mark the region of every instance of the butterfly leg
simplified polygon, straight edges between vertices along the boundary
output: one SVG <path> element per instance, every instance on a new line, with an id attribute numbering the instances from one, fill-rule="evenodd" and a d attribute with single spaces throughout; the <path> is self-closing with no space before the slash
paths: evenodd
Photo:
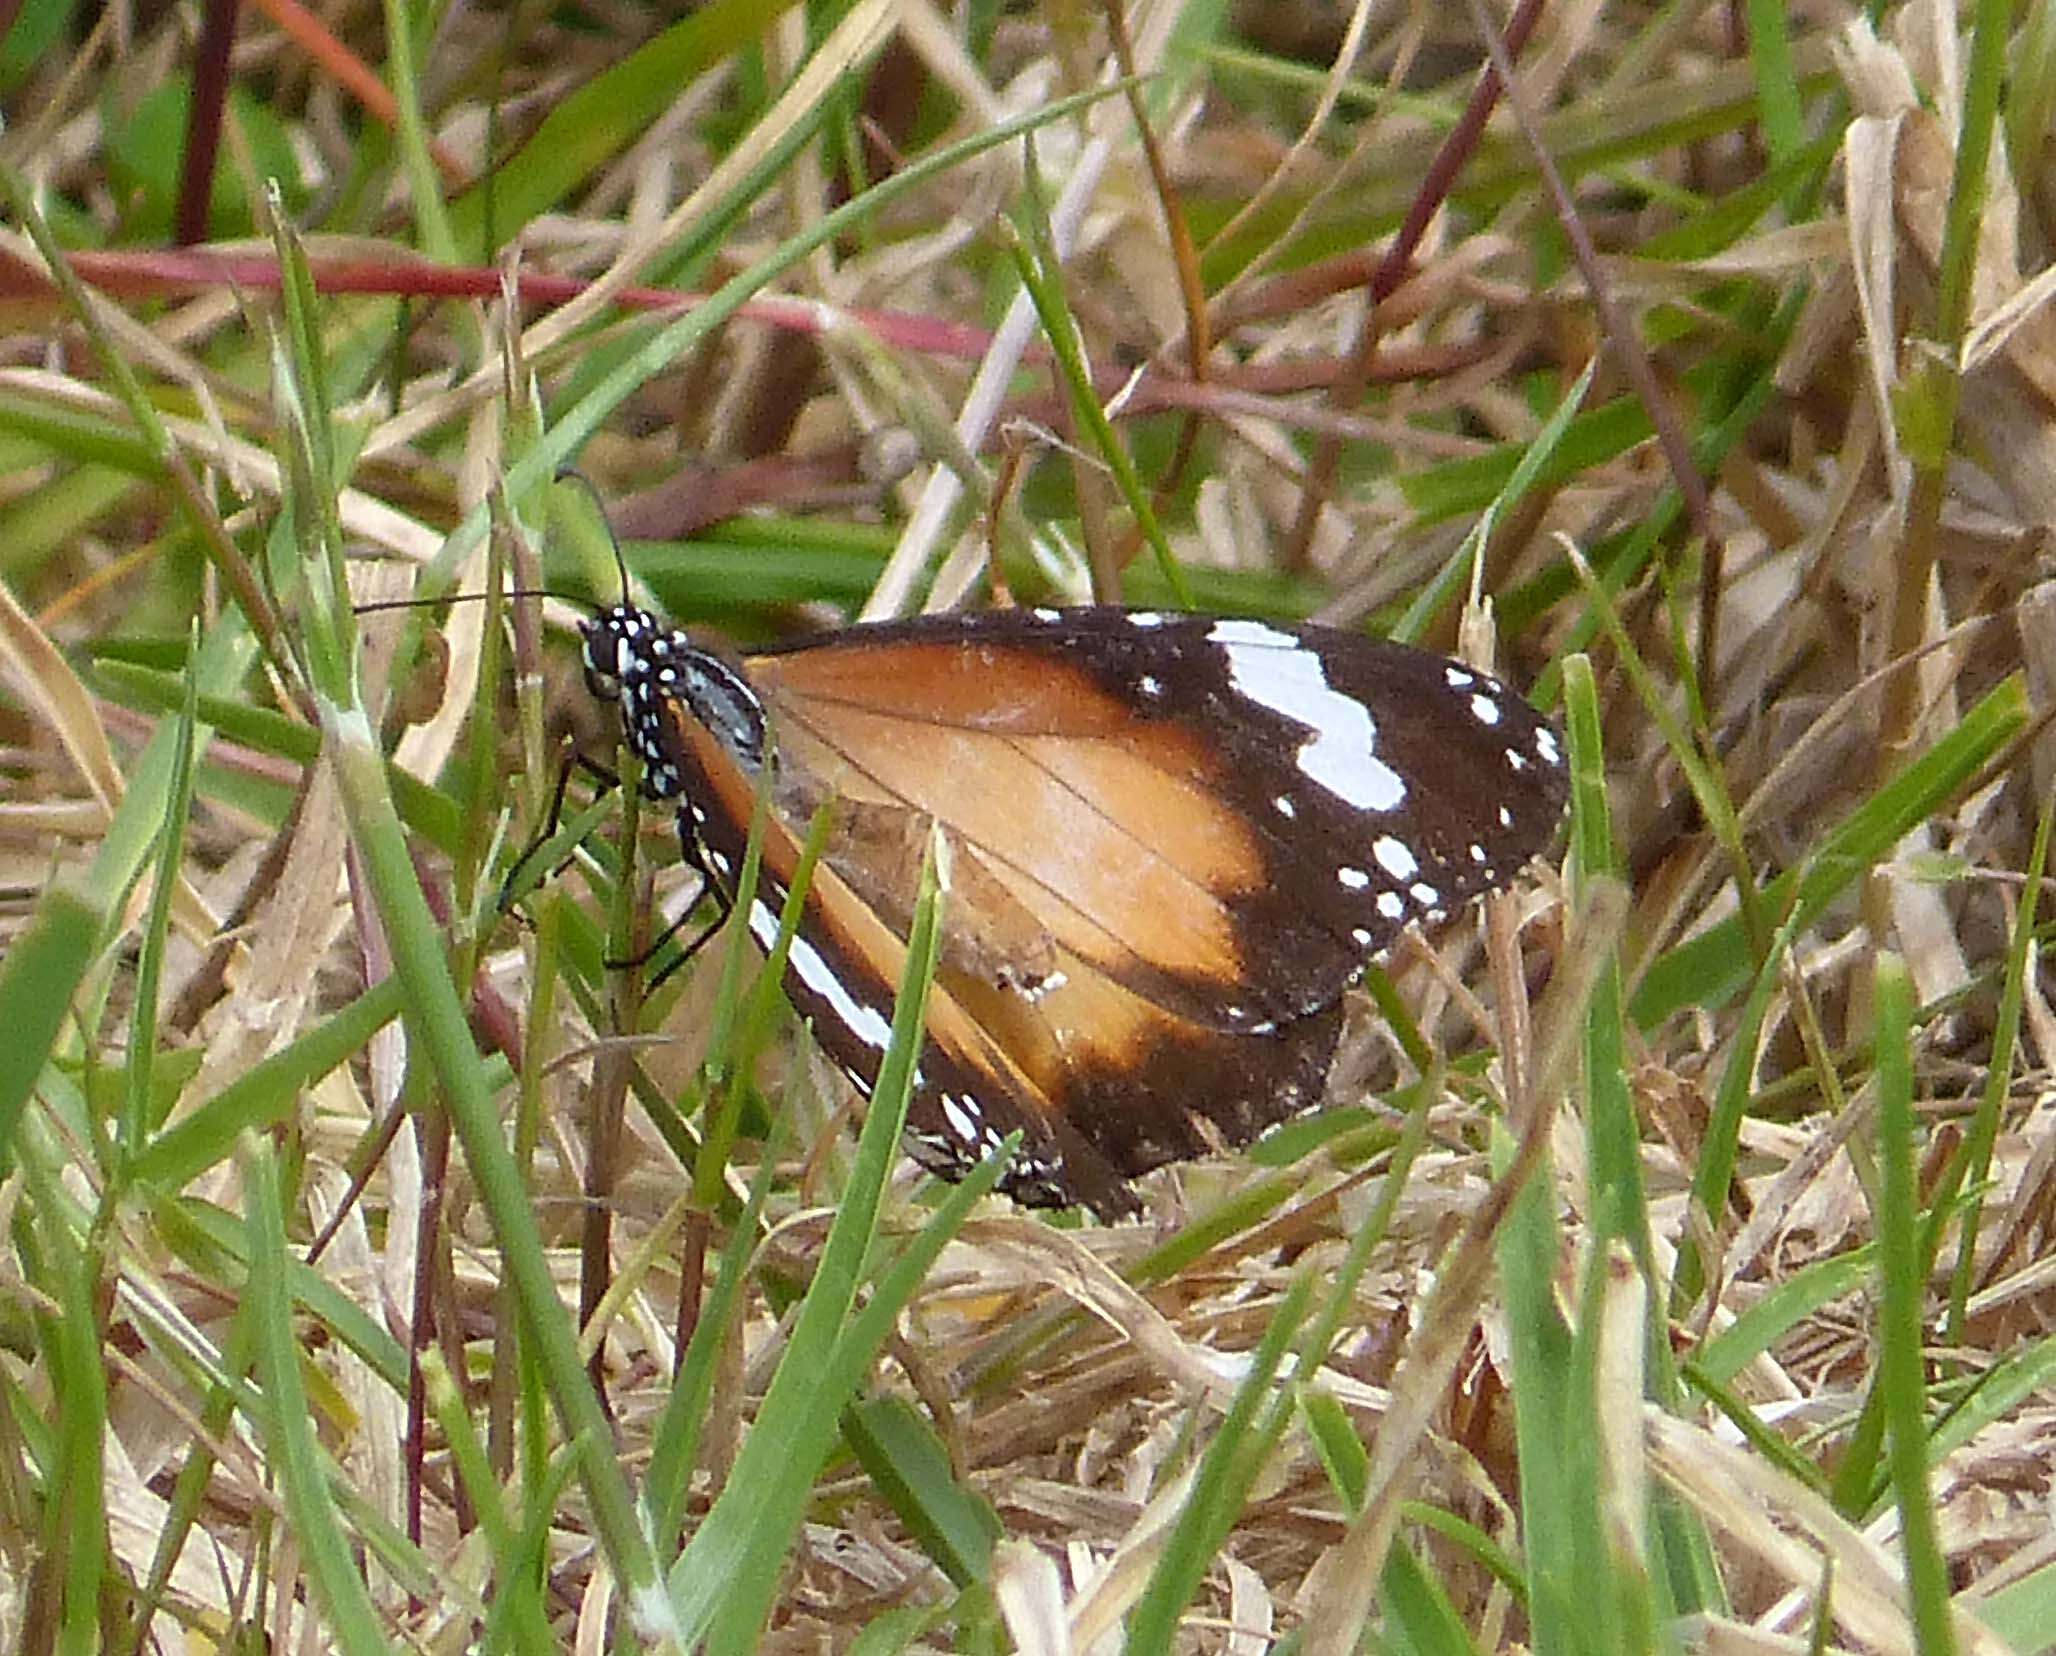
<path id="1" fill-rule="evenodd" d="M 496 896 L 496 910 L 502 914 L 510 911 L 516 898 L 520 879 L 529 864 L 559 830 L 569 780 L 574 769 L 583 769 L 598 782 L 603 791 L 620 787 L 620 779 L 615 772 L 571 748 L 560 763 L 550 805 L 542 826 L 517 855 L 501 883 Z"/>
<path id="2" fill-rule="evenodd" d="M 722 929 L 732 911 L 732 900 L 709 867 L 697 836 L 689 831 L 681 835 L 683 861 L 702 878 L 702 897 L 711 898 L 718 912 L 677 954 L 665 963 L 647 987 L 653 991 L 689 962 Z M 698 906 L 698 897 L 644 950 L 625 960 L 609 959 L 603 963 L 611 970 L 630 970 L 647 964 L 684 928 Z"/>

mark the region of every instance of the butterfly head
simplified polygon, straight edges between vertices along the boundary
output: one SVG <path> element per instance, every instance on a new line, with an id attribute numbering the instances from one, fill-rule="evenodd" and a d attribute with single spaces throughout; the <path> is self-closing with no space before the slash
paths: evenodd
<path id="1" fill-rule="evenodd" d="M 681 713 L 709 729 L 751 775 L 761 768 L 766 739 L 763 705 L 739 668 L 678 630 L 665 626 L 646 610 L 623 604 L 601 610 L 584 626 L 583 660 L 587 684 L 597 698 L 619 704 L 624 736 L 644 765 L 644 792 L 653 799 L 671 798 L 682 790 L 676 721 Z"/>

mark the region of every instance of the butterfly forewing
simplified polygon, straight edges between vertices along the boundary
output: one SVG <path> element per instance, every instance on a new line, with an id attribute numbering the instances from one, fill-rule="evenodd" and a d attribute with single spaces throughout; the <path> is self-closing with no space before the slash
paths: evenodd
<path id="1" fill-rule="evenodd" d="M 1440 918 L 1508 880 L 1551 840 L 1566 797 L 1561 758 L 1551 727 L 1501 684 L 1440 657 L 1329 629 L 1093 608 L 936 617 L 851 630 L 800 650 L 756 658 L 751 669 L 788 740 L 813 743 L 812 763 L 842 769 L 846 782 L 941 821 L 987 852 L 1049 929 L 1130 988 L 1193 1020 L 1227 1030 L 1262 1029 L 1330 1004 L 1362 964 L 1414 921 Z"/>

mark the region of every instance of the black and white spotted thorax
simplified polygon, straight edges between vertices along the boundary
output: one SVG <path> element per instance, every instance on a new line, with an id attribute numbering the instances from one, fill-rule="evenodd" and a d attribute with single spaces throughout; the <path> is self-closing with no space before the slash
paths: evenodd
<path id="1" fill-rule="evenodd" d="M 736 667 L 640 608 L 618 604 L 600 612 L 583 628 L 583 658 L 588 686 L 597 698 L 619 703 L 624 737 L 643 765 L 642 792 L 654 802 L 678 799 L 687 784 L 666 745 L 665 721 L 674 705 L 708 728 L 753 776 L 762 769 L 766 719 L 759 697 Z"/>

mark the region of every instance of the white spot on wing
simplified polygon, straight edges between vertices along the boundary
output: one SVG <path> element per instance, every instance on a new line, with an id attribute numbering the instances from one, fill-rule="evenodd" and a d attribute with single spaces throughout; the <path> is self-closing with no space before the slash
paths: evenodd
<path id="1" fill-rule="evenodd" d="M 835 1018 L 866 1044 L 882 1052 L 889 1043 L 892 1025 L 878 1009 L 856 999 L 813 944 L 802 935 L 792 938 L 788 957 L 789 965 L 808 990 L 825 1001 Z M 752 904 L 749 922 L 751 934 L 767 952 L 777 938 L 779 917 L 761 898 Z"/>
<path id="2" fill-rule="evenodd" d="M 1279 814 L 1289 820 L 1293 819 L 1296 815 L 1296 808 L 1291 798 L 1286 795 L 1280 795 L 1275 797 L 1273 804 Z"/>
<path id="3" fill-rule="evenodd" d="M 1445 679 L 1450 688 L 1461 691 L 1469 688 L 1477 682 L 1476 676 L 1458 665 L 1452 664 L 1445 667 Z"/>
<path id="4" fill-rule="evenodd" d="M 1363 890 L 1370 884 L 1370 877 L 1363 869 L 1345 865 L 1337 868 L 1337 879 L 1344 888 L 1351 890 Z"/>
<path id="5" fill-rule="evenodd" d="M 1255 621 L 1216 621 L 1207 636 L 1227 654 L 1231 687 L 1238 693 L 1309 730 L 1296 755 L 1297 768 L 1312 781 L 1351 806 L 1368 812 L 1397 810 L 1407 796 L 1407 785 L 1397 772 L 1375 756 L 1376 727 L 1368 709 L 1359 702 L 1330 688 L 1320 656 L 1291 634 Z"/>
<path id="6" fill-rule="evenodd" d="M 1441 894 L 1435 887 L 1425 882 L 1415 882 L 1409 889 L 1415 901 L 1428 908 L 1434 908 L 1441 901 Z"/>
<path id="7" fill-rule="evenodd" d="M 1386 919 L 1397 921 L 1405 917 L 1405 902 L 1397 892 L 1388 890 L 1380 893 L 1375 901 L 1379 914 Z"/>
<path id="8" fill-rule="evenodd" d="M 1373 843 L 1372 852 L 1381 867 L 1396 880 L 1407 880 L 1417 873 L 1420 865 L 1410 848 L 1394 836 L 1384 835 Z"/>
<path id="9" fill-rule="evenodd" d="M 1547 763 L 1553 766 L 1561 765 L 1562 761 L 1561 749 L 1552 730 L 1545 725 L 1537 729 L 1535 740 L 1536 750 Z"/>
<path id="10" fill-rule="evenodd" d="M 948 1125 L 961 1141 L 974 1145 L 980 1141 L 976 1116 L 955 1095 L 943 1094 L 941 1098 L 941 1108 Z"/>
<path id="11" fill-rule="evenodd" d="M 1502 715 L 1499 704 L 1486 694 L 1478 693 L 1471 696 L 1470 703 L 1472 714 L 1480 723 L 1490 726 L 1498 724 Z"/>

